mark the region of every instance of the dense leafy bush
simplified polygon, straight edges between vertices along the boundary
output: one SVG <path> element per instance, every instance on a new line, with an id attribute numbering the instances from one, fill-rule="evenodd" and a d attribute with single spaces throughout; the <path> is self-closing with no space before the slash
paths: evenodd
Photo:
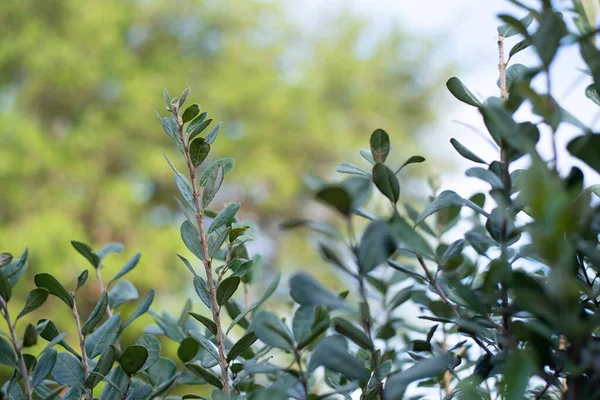
<path id="1" fill-rule="evenodd" d="M 9 327 L 7 337 L 0 337 L 0 362 L 15 369 L 11 379 L 1 388 L 4 399 L 96 398 L 107 399 L 205 398 L 198 394 L 176 396 L 169 393 L 204 393 L 198 385 L 211 385 L 213 399 L 321 399 L 335 396 L 393 400 L 437 390 L 446 399 L 537 398 L 591 399 L 600 397 L 600 348 L 598 340 L 600 271 L 600 206 L 591 197 L 600 193 L 598 186 L 584 188 L 584 172 L 575 166 L 567 176 L 560 176 L 556 137 L 559 126 L 570 123 L 584 133 L 567 144 L 567 151 L 600 173 L 600 138 L 563 108 L 551 92 L 550 68 L 560 46 L 579 46 L 593 80 L 585 94 L 600 106 L 600 53 L 595 44 L 591 3 L 575 1 L 573 9 L 556 8 L 547 0 L 534 9 L 515 1 L 528 14 L 522 19 L 501 15 L 506 24 L 498 28 L 500 96 L 481 101 L 455 77 L 448 81 L 448 88 L 456 98 L 480 111 L 499 158 L 489 163 L 453 138 L 450 142 L 460 155 L 477 164 L 465 174 L 488 183 L 491 190 L 465 198 L 450 190 L 441 191 L 432 183 L 434 194 L 425 209 L 402 201 L 399 177 L 407 166 L 425 161 L 421 156 L 395 155 L 387 132 L 377 128 L 370 137 L 370 150 L 360 150 L 368 169 L 342 162 L 337 171 L 352 176 L 334 184 L 315 178 L 308 180 L 318 201 L 330 207 L 340 220 L 333 225 L 306 217 L 284 222 L 285 229 L 306 227 L 319 233 L 318 249 L 326 262 L 338 270 L 347 290 L 336 294 L 305 272 L 294 273 L 288 280 L 293 309 L 268 301 L 280 284 L 280 275 L 273 276 L 263 296 L 252 301 L 247 287 L 260 279 L 260 261 L 248 253 L 245 243 L 253 238 L 252 228 L 236 217 L 241 205 L 233 202 L 212 213 L 212 202 L 235 160 L 222 157 L 198 172 L 217 139 L 220 124 L 209 130 L 212 119 L 195 104 L 184 108 L 190 89 L 173 99 L 164 91 L 169 117 L 157 117 L 186 162 L 181 171 L 168 159 L 182 200 L 177 200 L 184 217 L 180 236 L 197 261 L 178 256 L 189 271 L 206 315 L 192 312 L 188 301 L 179 317 L 153 307 L 154 291 L 147 294 L 133 314 L 125 318 L 116 309 L 138 296 L 134 285 L 122 278 L 137 265 L 139 254 L 105 285 L 101 271 L 107 255 L 123 251 L 121 244 L 111 243 L 96 251 L 79 241 L 72 244 L 91 265 L 101 292 L 97 305 L 85 321 L 79 316 L 77 291 L 87 282 L 88 270 L 81 272 L 69 291 L 50 274 L 37 274 L 23 310 L 13 319 L 8 306 L 12 291 L 27 267 L 27 251 L 17 260 L 7 253 L 0 255 L 0 307 Z M 71 347 L 50 318 L 17 330 L 19 320 L 53 295 L 71 310 L 79 335 L 78 349 Z M 132 321 L 148 311 L 156 322 L 130 346 L 121 346 L 119 337 Z M 511 48 L 508 60 L 529 47 L 539 56 L 539 66 L 508 65 L 504 57 L 505 38 L 520 36 L 521 40 Z M 541 135 L 550 135 L 555 157 L 545 161 L 536 148 Z M 530 105 L 536 121 L 515 121 L 515 112 Z M 25 352 L 39 341 L 38 336 L 49 342 L 37 356 Z M 177 349 L 177 359 L 167 358 L 163 347 L 172 341 Z M 516 170 L 514 162 L 525 157 L 530 166 Z M 538 92 L 531 83 L 539 77 L 546 85 Z M 420 389 L 407 395 L 407 387 L 418 380 Z M 574 21 L 577 31 L 569 31 L 566 21 Z"/>

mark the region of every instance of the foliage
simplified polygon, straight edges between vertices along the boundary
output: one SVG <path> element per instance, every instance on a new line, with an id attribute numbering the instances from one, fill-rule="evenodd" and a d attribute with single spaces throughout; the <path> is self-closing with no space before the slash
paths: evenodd
<path id="1" fill-rule="evenodd" d="M 78 311 L 78 290 L 88 282 L 88 269 L 80 273 L 70 291 L 51 274 L 37 274 L 25 307 L 13 321 L 8 307 L 14 287 L 27 269 L 27 251 L 18 259 L 7 253 L 0 254 L 0 308 L 9 328 L 8 340 L 0 337 L 0 362 L 14 369 L 12 378 L 2 388 L 3 397 L 32 399 L 32 391 L 41 398 L 92 398 L 95 387 L 102 384 L 101 399 L 205 398 L 194 385 L 211 385 L 213 399 L 321 399 L 335 397 L 392 400 L 411 397 L 409 385 L 439 391 L 446 399 L 596 398 L 599 392 L 597 331 L 600 315 L 598 298 L 600 211 L 597 186 L 584 188 L 584 172 L 575 166 L 567 176 L 560 176 L 556 133 L 561 124 L 571 124 L 584 132 L 566 146 L 570 153 L 599 173 L 599 137 L 565 110 L 552 95 L 550 71 L 560 46 L 578 46 L 594 81 L 585 91 L 594 103 L 600 87 L 600 53 L 594 41 L 596 32 L 586 3 L 576 1 L 574 10 L 555 8 L 549 0 L 541 0 L 537 9 L 515 2 L 528 13 L 521 19 L 502 14 L 498 35 L 500 96 L 480 100 L 455 77 L 446 86 L 457 99 L 478 109 L 498 151 L 498 160 L 488 162 L 455 139 L 450 142 L 460 155 L 481 166 L 470 168 L 465 175 L 488 183 L 491 191 L 464 198 L 454 191 L 432 187 L 434 195 L 423 209 L 405 202 L 398 176 L 413 164 L 425 161 L 423 157 L 398 155 L 387 132 L 377 128 L 370 137 L 370 149 L 361 151 L 368 169 L 346 162 L 337 169 L 350 177 L 335 183 L 314 179 L 315 199 L 330 208 L 340 219 L 339 228 L 317 220 L 297 219 L 283 223 L 284 228 L 306 227 L 319 233 L 319 250 L 324 260 L 338 271 L 347 290 L 336 294 L 304 270 L 293 274 L 288 281 L 293 310 L 264 307 L 279 286 L 281 275 L 276 275 L 263 295 L 252 303 L 248 288 L 261 275 L 260 259 L 250 257 L 246 245 L 252 238 L 248 225 L 238 219 L 240 202 L 216 207 L 213 200 L 236 162 L 223 157 L 200 169 L 218 141 L 219 128 L 197 104 L 186 106 L 190 89 L 173 99 L 164 91 L 168 116 L 157 118 L 185 162 L 182 169 L 168 159 L 181 198 L 176 201 L 185 217 L 180 229 L 182 241 L 196 259 L 193 263 L 180 255 L 207 315 L 192 312 L 188 301 L 179 317 L 150 307 L 155 294 L 151 291 L 125 323 L 115 308 L 138 297 L 136 288 L 122 277 L 134 268 L 140 256 L 134 257 L 105 287 L 101 276 L 105 257 L 123 251 L 123 246 L 113 242 L 96 251 L 81 241 L 72 245 L 91 265 L 101 292 L 96 306 L 83 324 Z M 71 310 L 79 336 L 79 351 L 69 346 L 51 319 L 26 326 L 20 338 L 16 321 L 45 302 L 51 296 Z M 523 39 L 510 50 L 508 59 L 529 46 L 539 57 L 540 65 L 531 67 L 504 62 L 505 39 L 514 36 Z M 156 322 L 132 344 L 122 348 L 119 334 L 146 311 Z M 542 134 L 551 136 L 555 157 L 546 162 L 536 147 Z M 540 121 L 516 121 L 514 113 L 529 103 Z M 161 352 L 163 343 L 157 337 L 177 344 L 177 359 L 170 359 Z M 23 351 L 37 342 L 39 335 L 49 343 L 37 357 Z M 531 84 L 537 76 L 545 78 L 546 91 L 537 91 Z M 515 170 L 514 162 L 525 157 L 530 166 Z M 578 31 L 569 31 L 565 19 L 574 17 Z M 382 213 L 370 206 L 381 199 L 387 204 Z M 169 393 L 191 393 L 178 397 Z"/>

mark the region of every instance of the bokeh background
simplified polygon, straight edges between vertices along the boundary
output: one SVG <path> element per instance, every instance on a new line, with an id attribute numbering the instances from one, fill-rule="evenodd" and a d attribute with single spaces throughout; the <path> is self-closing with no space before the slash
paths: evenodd
<path id="1" fill-rule="evenodd" d="M 83 2 L 72 0 L 0 0 L 0 250 L 18 255 L 27 245 L 30 250 L 30 268 L 20 286 L 31 285 L 33 274 L 48 270 L 70 287 L 86 264 L 68 242 L 73 239 L 86 242 L 97 248 L 109 241 L 123 242 L 127 251 L 106 261 L 108 277 L 136 252 L 143 253 L 139 267 L 129 276 L 143 296 L 152 286 L 158 290 L 155 308 L 175 308 L 187 294 L 193 295 L 187 271 L 174 255 L 187 252 L 178 235 L 182 217 L 174 200 L 176 189 L 162 152 L 174 158 L 175 150 L 154 116 L 154 110 L 164 113 L 162 90 L 166 87 L 174 97 L 187 86 L 192 86 L 191 99 L 224 125 L 208 160 L 231 155 L 238 161 L 215 205 L 234 200 L 242 202 L 242 217 L 255 220 L 262 234 L 251 250 L 264 255 L 266 281 L 275 270 L 309 269 L 329 285 L 336 286 L 336 274 L 321 263 L 305 233 L 281 233 L 277 224 L 287 218 L 323 210 L 304 201 L 310 195 L 302 180 L 307 173 L 335 179 L 335 166 L 343 160 L 361 164 L 357 149 L 368 146 L 369 134 L 377 127 L 389 132 L 400 160 L 414 154 L 424 155 L 429 162 L 410 169 L 411 178 L 404 179 L 403 195 L 424 198 L 428 193 L 417 180 L 427 175 L 441 175 L 441 182 L 466 196 L 478 190 L 457 173 L 462 164 L 447 140 L 454 136 L 480 154 L 494 154 L 485 141 L 459 122 L 481 127 L 477 112 L 458 105 L 446 91 L 443 83 L 455 73 L 481 97 L 497 94 L 495 31 L 497 12 L 514 11 L 504 0 L 458 0 L 417 2 L 353 0 L 254 1 L 218 0 L 108 0 Z M 556 72 L 579 80 L 557 79 L 556 92 L 570 97 L 571 111 L 586 123 L 596 121 L 594 107 L 581 93 L 586 81 L 575 72 L 580 63 L 577 54 L 565 53 Z M 82 314 L 87 315 L 99 297 L 94 285 L 87 285 Z M 55 302 L 50 302 L 30 319 L 40 318 Z M 559 132 L 562 144 L 577 132 Z M 525 53 L 519 61 L 527 64 L 533 58 Z M 565 171 L 574 162 L 563 157 Z M 65 315 L 62 331 L 71 325 Z"/>

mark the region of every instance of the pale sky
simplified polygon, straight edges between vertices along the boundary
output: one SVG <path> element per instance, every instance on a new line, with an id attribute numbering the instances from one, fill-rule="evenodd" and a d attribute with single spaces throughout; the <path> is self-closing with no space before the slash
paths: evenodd
<path id="1" fill-rule="evenodd" d="M 377 32 L 384 33 L 393 24 L 397 24 L 413 34 L 420 34 L 441 42 L 440 63 L 452 62 L 458 66 L 457 75 L 470 89 L 482 98 L 500 95 L 496 85 L 498 58 L 496 42 L 496 26 L 500 24 L 497 14 L 508 13 L 521 17 L 524 12 L 505 0 L 426 0 L 422 1 L 382 0 L 305 0 L 288 3 L 294 10 L 294 14 L 302 23 L 317 29 L 320 16 L 337 12 L 341 8 L 348 8 L 373 21 Z M 446 189 L 451 187 L 464 196 L 486 188 L 474 179 L 464 177 L 463 171 L 474 164 L 461 158 L 450 145 L 449 141 L 453 136 L 487 161 L 495 159 L 496 151 L 468 128 L 453 121 L 461 121 L 484 131 L 484 126 L 477 110 L 454 99 L 445 88 L 441 87 L 438 95 L 442 102 L 449 105 L 449 113 L 439 117 L 438 125 L 419 140 L 424 155 L 455 162 L 460 166 L 456 171 L 443 176 L 443 184 Z M 553 94 L 560 104 L 586 124 L 596 123 L 592 127 L 598 129 L 597 121 L 600 109 L 584 96 L 583 90 L 592 81 L 576 69 L 584 67 L 576 48 L 568 48 L 560 52 L 553 74 Z M 559 156 L 559 168 L 565 175 L 574 163 L 590 172 L 587 177 L 586 186 L 600 183 L 600 176 L 571 157 L 564 151 Z M 564 124 L 558 129 L 557 138 L 559 148 L 563 149 L 570 139 L 581 134 L 576 128 Z M 511 63 L 521 63 L 527 66 L 538 66 L 539 62 L 532 49 L 528 49 L 517 55 Z M 549 136 L 542 133 L 541 154 L 550 158 Z M 506 41 L 506 53 L 519 39 L 511 38 Z M 525 119 L 530 117 L 529 112 L 521 112 L 518 116 Z M 456 190 L 457 183 L 463 190 Z"/>

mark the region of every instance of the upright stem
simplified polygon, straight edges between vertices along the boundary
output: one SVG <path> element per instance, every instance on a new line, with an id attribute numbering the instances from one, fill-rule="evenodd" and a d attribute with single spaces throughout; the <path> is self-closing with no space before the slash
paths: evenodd
<path id="1" fill-rule="evenodd" d="M 498 37 L 499 69 L 499 73 L 501 94 L 501 98 L 505 101 L 508 99 L 506 73 L 507 65 L 505 59 L 503 38 L 500 34 Z M 500 142 L 501 154 L 501 164 L 504 172 L 502 178 L 506 195 L 509 199 L 512 185 L 509 169 L 509 165 L 508 148 L 502 138 Z M 510 335 L 511 323 L 510 316 L 507 309 L 509 304 L 508 290 L 505 284 L 501 284 L 503 309 L 502 316 L 504 336 L 510 346 Z M 506 253 L 507 231 L 507 221 L 505 216 L 501 230 L 501 234 L 502 256 L 504 257 Z"/>
<path id="2" fill-rule="evenodd" d="M 105 287 L 102 280 L 101 275 L 101 267 L 96 268 L 96 276 L 98 284 L 100 291 L 101 294 L 105 292 Z M 106 313 L 108 317 L 109 318 L 113 316 L 113 313 L 111 308 L 108 304 L 106 308 Z"/>
<path id="3" fill-rule="evenodd" d="M 22 348 L 20 343 L 14 326 L 11 319 L 6 301 L 0 295 L 0 308 L 2 309 L 2 313 L 7 323 L 9 331 L 10 331 L 12 344 L 17 356 L 19 366 L 19 370 L 21 374 L 23 381 L 25 400 L 32 400 L 32 391 L 30 383 L 30 378 L 23 355 Z"/>
<path id="4" fill-rule="evenodd" d="M 308 397 L 308 384 L 307 380 L 306 375 L 302 366 L 302 363 L 301 356 L 300 352 L 296 349 L 295 351 L 294 349 L 294 358 L 298 366 L 299 378 L 302 385 L 305 391 L 305 393 Z"/>
<path id="5" fill-rule="evenodd" d="M 173 113 L 176 118 L 180 137 L 189 172 L 193 193 L 193 197 L 195 208 L 195 212 L 199 229 L 199 239 L 203 250 L 204 260 L 204 264 L 209 292 L 211 299 L 211 308 L 213 320 L 217 327 L 216 338 L 219 355 L 219 361 L 221 372 L 221 382 L 223 386 L 223 391 L 226 395 L 230 395 L 230 389 L 228 375 L 228 365 L 226 360 L 225 341 L 220 319 L 220 307 L 217 302 L 216 293 L 217 292 L 212 272 L 211 259 L 209 255 L 207 240 L 203 222 L 203 210 L 200 204 L 200 194 L 196 180 L 196 171 L 191 159 L 186 135 L 183 130 L 183 123 L 178 115 L 178 110 L 174 108 Z"/>
<path id="6" fill-rule="evenodd" d="M 85 349 L 85 339 L 82 333 L 81 326 L 80 318 L 77 307 L 74 294 L 71 294 L 73 301 L 73 314 L 76 324 L 79 340 L 81 352 L 82 359 L 82 363 L 84 370 L 84 375 L 87 379 L 89 372 L 89 365 Z M 89 388 L 85 388 L 85 394 L 87 399 L 92 400 L 91 390 Z"/>

